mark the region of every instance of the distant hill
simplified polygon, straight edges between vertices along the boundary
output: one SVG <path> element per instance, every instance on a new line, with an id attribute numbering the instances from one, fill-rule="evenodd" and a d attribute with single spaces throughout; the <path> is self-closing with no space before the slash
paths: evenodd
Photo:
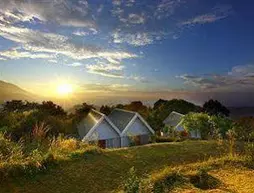
<path id="1" fill-rule="evenodd" d="M 0 103 L 1 103 L 7 100 L 35 100 L 36 98 L 36 96 L 30 93 L 15 85 L 11 83 L 5 82 L 0 80 Z"/>
<path id="2" fill-rule="evenodd" d="M 254 107 L 228 107 L 228 108 L 230 111 L 230 117 L 235 118 L 250 116 L 253 116 L 254 118 Z"/>

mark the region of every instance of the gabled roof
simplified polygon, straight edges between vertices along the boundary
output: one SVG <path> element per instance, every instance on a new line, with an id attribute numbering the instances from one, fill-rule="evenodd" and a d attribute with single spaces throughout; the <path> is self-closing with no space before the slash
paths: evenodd
<path id="1" fill-rule="evenodd" d="M 169 125 L 173 127 L 175 127 L 183 120 L 181 119 L 185 116 L 183 114 L 173 111 L 169 114 L 169 115 L 163 122 L 164 124 Z"/>
<path id="2" fill-rule="evenodd" d="M 81 127 L 78 131 L 80 136 L 84 136 L 98 123 L 103 116 L 103 114 L 99 113 L 99 112 L 92 109 L 87 115 L 81 122 L 82 128 Z"/>
<path id="3" fill-rule="evenodd" d="M 144 124 L 153 135 L 155 133 L 153 129 L 150 126 L 142 117 L 139 113 L 131 111 L 120 109 L 114 109 L 108 117 L 120 131 L 122 135 L 127 132 L 128 129 L 137 118 L 139 118 Z"/>
<path id="4" fill-rule="evenodd" d="M 129 123 L 134 117 L 136 114 L 136 112 L 129 111 L 121 109 L 114 109 L 108 116 L 108 117 L 121 132 L 124 130 Z"/>
<path id="5" fill-rule="evenodd" d="M 120 135 L 121 132 L 118 129 L 107 117 L 107 116 L 102 113 L 99 112 L 95 110 L 91 109 L 87 116 L 82 120 L 80 124 L 81 126 L 78 130 L 80 136 L 85 137 L 89 137 L 89 136 L 103 120 L 106 120 L 119 135 Z"/>

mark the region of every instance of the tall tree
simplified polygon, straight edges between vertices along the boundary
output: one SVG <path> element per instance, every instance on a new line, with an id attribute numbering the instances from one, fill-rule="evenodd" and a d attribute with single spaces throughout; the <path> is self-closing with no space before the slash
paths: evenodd
<path id="1" fill-rule="evenodd" d="M 224 116 L 229 116 L 230 112 L 229 110 L 218 101 L 216 100 L 212 100 L 212 99 L 204 103 L 203 107 L 203 111 L 209 114 L 210 115 L 214 115 L 219 116 L 217 115 Z"/>
<path id="2" fill-rule="evenodd" d="M 109 115 L 114 108 L 113 106 L 103 105 L 102 105 L 100 109 L 100 112 L 106 115 Z"/>

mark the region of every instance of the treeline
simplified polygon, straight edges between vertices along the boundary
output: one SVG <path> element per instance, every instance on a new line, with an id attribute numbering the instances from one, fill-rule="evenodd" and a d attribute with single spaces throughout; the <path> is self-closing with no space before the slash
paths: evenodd
<path id="1" fill-rule="evenodd" d="M 232 120 L 228 117 L 230 113 L 228 109 L 216 100 L 210 100 L 205 102 L 203 106 L 199 106 L 181 99 L 166 100 L 160 99 L 151 107 L 147 106 L 140 101 L 134 101 L 128 104 L 119 104 L 111 106 L 107 105 L 103 105 L 99 108 L 101 112 L 107 115 L 115 108 L 119 108 L 138 112 L 144 117 L 154 130 L 158 133 L 164 129 L 163 120 L 173 111 L 185 114 L 185 125 L 186 129 L 198 128 L 205 135 L 213 136 L 217 131 L 223 138 L 229 129 L 233 129 L 237 136 L 242 140 L 247 140 L 252 139 L 252 134 L 254 139 L 254 118 L 250 117 L 246 118 L 241 118 L 237 120 Z M 76 126 L 82 118 L 84 118 L 91 109 L 95 109 L 94 105 L 85 103 L 75 106 L 73 112 L 67 112 L 60 106 L 50 101 L 46 101 L 39 103 L 16 100 L 8 101 L 3 104 L 0 113 L 0 131 L 9 134 L 14 139 L 20 139 L 22 136 L 30 134 L 37 123 L 44 123 L 50 127 L 48 135 L 56 136 L 61 133 L 65 135 L 77 136 L 77 131 Z"/>

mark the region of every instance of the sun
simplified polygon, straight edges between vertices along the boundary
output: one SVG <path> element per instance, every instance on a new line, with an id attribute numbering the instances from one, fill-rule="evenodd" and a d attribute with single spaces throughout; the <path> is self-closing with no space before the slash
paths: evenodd
<path id="1" fill-rule="evenodd" d="M 72 93 L 73 91 L 73 86 L 71 84 L 65 83 L 61 83 L 63 84 L 59 84 L 56 89 L 58 94 L 62 96 L 64 96 Z"/>

